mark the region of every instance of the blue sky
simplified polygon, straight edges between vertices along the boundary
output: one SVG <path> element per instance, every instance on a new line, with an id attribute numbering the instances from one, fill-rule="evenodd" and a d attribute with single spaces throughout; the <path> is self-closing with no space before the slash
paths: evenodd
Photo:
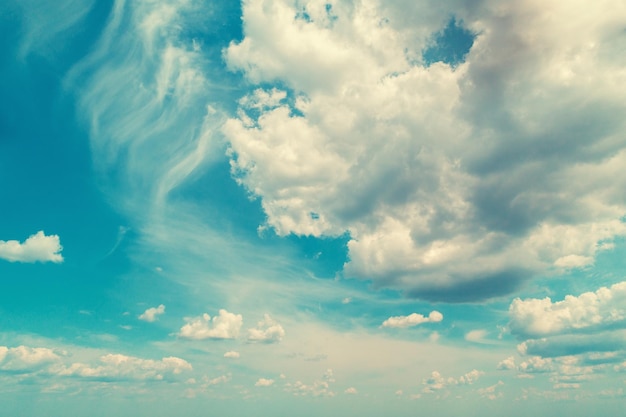
<path id="1" fill-rule="evenodd" d="M 622 174 L 626 166 L 624 45 L 626 10 L 613 0 L 585 6 L 565 1 L 462 2 L 348 0 L 136 1 L 8 0 L 0 5 L 0 410 L 2 416 L 118 415 L 123 416 L 218 415 L 415 415 L 415 411 L 445 415 L 578 415 L 622 413 L 626 380 L 626 182 Z"/>

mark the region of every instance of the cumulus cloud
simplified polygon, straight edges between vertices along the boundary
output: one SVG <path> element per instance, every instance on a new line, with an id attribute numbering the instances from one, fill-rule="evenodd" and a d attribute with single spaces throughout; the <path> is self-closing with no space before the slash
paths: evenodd
<path id="1" fill-rule="evenodd" d="M 457 378 L 451 377 L 444 377 L 439 371 L 433 371 L 428 378 L 423 379 L 422 384 L 426 387 L 422 388 L 424 393 L 433 393 L 447 387 L 459 385 L 471 385 L 485 373 L 475 369 Z"/>
<path id="2" fill-rule="evenodd" d="M 60 239 L 58 235 L 52 235 L 46 236 L 42 230 L 29 237 L 22 243 L 15 240 L 4 241 L 0 240 L 0 259 L 4 259 L 13 262 L 24 262 L 28 263 L 39 262 L 48 262 L 59 263 L 64 261 L 63 257 L 60 253 L 63 249 L 60 243 Z"/>
<path id="3" fill-rule="evenodd" d="M 192 370 L 192 366 L 186 360 L 176 357 L 166 357 L 159 360 L 146 359 L 120 354 L 111 354 L 101 355 L 96 363 L 70 362 L 72 355 L 66 352 L 58 353 L 51 348 L 20 346 L 11 348 L 4 346 L 0 346 L 0 371 L 7 371 L 13 373 L 36 374 L 42 374 L 63 377 L 90 378 L 104 381 L 111 380 L 160 380 Z"/>
<path id="4" fill-rule="evenodd" d="M 285 335 L 285 332 L 282 326 L 275 321 L 266 313 L 263 320 L 258 323 L 257 328 L 252 328 L 248 329 L 248 333 L 247 340 L 251 342 L 272 343 L 280 342 Z"/>
<path id="5" fill-rule="evenodd" d="M 259 378 L 255 384 L 255 386 L 260 387 L 268 387 L 274 384 L 275 381 L 272 379 Z"/>
<path id="6" fill-rule="evenodd" d="M 413 313 L 407 316 L 397 316 L 391 317 L 386 320 L 382 323 L 382 327 L 399 328 L 405 328 L 414 326 L 425 323 L 434 323 L 443 321 L 443 316 L 440 312 L 436 311 L 431 311 L 427 318 L 421 314 Z"/>
<path id="7" fill-rule="evenodd" d="M 243 321 L 242 315 L 230 313 L 224 309 L 220 309 L 219 314 L 211 319 L 210 315 L 206 313 L 199 317 L 185 318 L 186 324 L 180 330 L 178 335 L 183 338 L 196 340 L 209 339 L 235 339 L 239 334 Z"/>
<path id="8" fill-rule="evenodd" d="M 357 389 L 353 387 L 348 387 L 344 392 L 344 393 L 352 395 L 356 395 L 358 392 L 358 390 Z"/>
<path id="9" fill-rule="evenodd" d="M 514 356 L 511 356 L 503 360 L 498 363 L 497 368 L 499 370 L 511 370 L 516 368 Z"/>
<path id="10" fill-rule="evenodd" d="M 619 324 L 621 328 L 626 327 L 626 281 L 615 284 L 608 288 L 603 287 L 594 292 L 587 292 L 578 296 L 568 295 L 561 301 L 554 302 L 548 297 L 541 299 L 531 299 L 523 300 L 517 298 L 510 304 L 509 315 L 511 320 L 509 325 L 512 333 L 524 337 L 537 337 L 574 332 L 588 328 L 600 329 L 609 325 Z"/>
<path id="11" fill-rule="evenodd" d="M 12 348 L 5 346 L 0 346 L 0 370 L 19 372 L 31 372 L 42 368 L 61 359 L 52 349 L 40 347 L 29 347 L 24 345 Z"/>
<path id="12" fill-rule="evenodd" d="M 282 96 L 277 89 L 256 90 L 241 100 L 238 116 L 227 121 L 222 130 L 229 141 L 232 172 L 236 179 L 260 200 L 269 226 L 279 235 L 350 236 L 345 276 L 373 280 L 375 286 L 399 288 L 412 297 L 455 302 L 478 300 L 510 293 L 539 271 L 548 273 L 589 266 L 599 251 L 610 249 L 612 238 L 626 234 L 626 223 L 619 219 L 626 213 L 625 181 L 620 174 L 626 161 L 625 123 L 626 93 L 613 87 L 626 82 L 620 50 L 626 11 L 598 3 L 593 5 L 556 0 L 547 5 L 527 0 L 504 5 L 493 1 L 456 3 L 433 8 L 427 2 L 359 3 L 310 1 L 304 6 L 308 19 L 293 18 L 303 12 L 291 1 L 243 2 L 244 38 L 224 51 L 229 68 L 243 72 L 252 83 L 285 85 Z M 455 14 L 476 37 L 464 63 L 453 66 L 440 62 L 424 65 L 420 53 Z"/>
<path id="13" fill-rule="evenodd" d="M 151 322 L 158 320 L 158 316 L 164 314 L 165 312 L 165 307 L 162 303 L 158 307 L 154 307 L 146 309 L 145 312 L 138 316 L 139 319 L 144 321 Z"/>
<path id="14" fill-rule="evenodd" d="M 223 354 L 224 358 L 236 359 L 240 357 L 240 353 L 235 351 L 229 351 Z"/>
<path id="15" fill-rule="evenodd" d="M 58 368 L 54 371 L 55 375 L 102 379 L 162 380 L 169 375 L 177 375 L 183 372 L 192 370 L 192 366 L 186 361 L 180 358 L 174 357 L 166 357 L 160 360 L 145 359 L 119 354 L 108 354 L 100 357 L 100 363 L 94 366 L 89 364 L 81 363 L 74 363 L 69 366 Z"/>

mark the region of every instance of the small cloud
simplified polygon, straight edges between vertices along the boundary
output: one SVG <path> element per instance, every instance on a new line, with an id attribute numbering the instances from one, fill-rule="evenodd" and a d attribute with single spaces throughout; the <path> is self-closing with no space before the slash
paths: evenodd
<path id="1" fill-rule="evenodd" d="M 165 313 L 165 307 L 162 303 L 157 307 L 148 308 L 143 314 L 142 314 L 138 316 L 139 319 L 148 322 L 153 322 L 157 320 L 157 316 L 161 315 Z"/>
<path id="2" fill-rule="evenodd" d="M 407 316 L 397 316 L 391 317 L 386 320 L 382 323 L 382 327 L 399 328 L 405 328 L 415 326 L 424 323 L 431 323 L 440 322 L 443 320 L 443 316 L 440 312 L 436 311 L 432 311 L 427 318 L 421 314 L 413 313 Z"/>
<path id="3" fill-rule="evenodd" d="M 342 304 L 348 304 L 352 302 L 352 298 L 351 297 L 347 297 L 342 300 Z"/>
<path id="4" fill-rule="evenodd" d="M 131 330 L 132 330 L 132 326 L 128 325 L 120 325 L 119 327 L 123 329 L 128 331 Z"/>
<path id="5" fill-rule="evenodd" d="M 438 342 L 440 338 L 440 336 L 439 332 L 435 331 L 434 331 L 430 334 L 429 338 L 429 342 L 430 341 L 434 343 Z"/>
<path id="6" fill-rule="evenodd" d="M 0 259 L 4 259 L 10 262 L 23 262 L 27 263 L 42 262 L 62 263 L 64 259 L 60 252 L 63 248 L 60 243 L 60 239 L 58 235 L 54 235 L 46 236 L 42 230 L 35 234 L 30 236 L 22 243 L 15 240 L 4 241 L 0 240 Z"/>
<path id="7" fill-rule="evenodd" d="M 240 353 L 235 351 L 229 351 L 225 353 L 224 353 L 223 357 L 226 358 L 236 359 L 240 357 Z"/>
<path id="8" fill-rule="evenodd" d="M 274 384 L 275 381 L 273 379 L 269 379 L 261 378 L 255 383 L 255 386 L 260 387 L 268 387 Z"/>
<path id="9" fill-rule="evenodd" d="M 475 330 L 468 332 L 465 336 L 465 340 L 472 342 L 478 343 L 482 342 L 487 334 L 487 330 Z"/>
<path id="10" fill-rule="evenodd" d="M 352 387 L 345 389 L 344 393 L 352 395 L 356 395 L 358 392 L 356 388 Z"/>
<path id="11" fill-rule="evenodd" d="M 402 396 L 403 394 L 403 390 L 399 389 L 401 390 L 397 390 L 395 393 L 396 396 Z"/>
<path id="12" fill-rule="evenodd" d="M 199 317 L 185 318 L 186 323 L 180 330 L 178 334 L 180 337 L 194 340 L 213 339 L 235 339 L 239 334 L 243 321 L 242 315 L 230 313 L 223 309 L 219 309 L 219 315 L 212 318 L 206 313 Z"/>
<path id="13" fill-rule="evenodd" d="M 265 314 L 264 319 L 258 323 L 258 327 L 248 329 L 248 336 L 247 340 L 251 342 L 276 343 L 281 341 L 285 334 L 283 327 L 275 321 L 267 314 Z"/>
<path id="14" fill-rule="evenodd" d="M 515 369 L 515 361 L 513 356 L 511 356 L 503 360 L 498 363 L 497 368 L 499 370 L 511 370 Z"/>

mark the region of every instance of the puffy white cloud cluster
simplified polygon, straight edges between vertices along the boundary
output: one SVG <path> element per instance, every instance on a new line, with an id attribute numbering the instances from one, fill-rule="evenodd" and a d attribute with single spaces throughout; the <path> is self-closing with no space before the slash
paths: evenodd
<path id="1" fill-rule="evenodd" d="M 40 231 L 35 234 L 30 236 L 22 243 L 16 240 L 4 241 L 0 240 L 0 259 L 4 259 L 13 262 L 25 262 L 29 263 L 38 262 L 48 262 L 59 263 L 64 261 L 62 254 L 61 256 L 62 247 L 60 243 L 60 239 L 58 235 L 48 235 L 47 237 L 43 231 Z"/>
<path id="2" fill-rule="evenodd" d="M 38 370 L 50 364 L 60 360 L 60 356 L 55 353 L 52 349 L 40 347 L 30 347 L 21 345 L 21 346 L 11 348 L 6 346 L 0 346 L 0 370 L 20 372 L 30 372 Z"/>
<path id="3" fill-rule="evenodd" d="M 154 307 L 146 309 L 145 312 L 138 316 L 139 319 L 144 321 L 151 322 L 158 320 L 158 316 L 164 314 L 165 312 L 165 305 L 161 304 L 157 307 Z"/>
<path id="4" fill-rule="evenodd" d="M 451 377 L 444 378 L 439 371 L 433 371 L 428 378 L 423 379 L 422 384 L 424 385 L 423 392 L 426 393 L 433 393 L 450 386 L 463 385 L 471 385 L 485 373 L 475 369 L 457 378 Z"/>
<path id="5" fill-rule="evenodd" d="M 424 323 L 434 323 L 443 321 L 443 316 L 440 312 L 436 311 L 431 311 L 427 318 L 421 314 L 413 313 L 407 316 L 394 316 L 389 318 L 382 323 L 382 327 L 399 328 L 405 328 L 415 326 Z"/>
<path id="6" fill-rule="evenodd" d="M 178 333 L 179 337 L 196 340 L 211 339 L 232 339 L 237 338 L 243 323 L 243 319 L 242 315 L 228 312 L 224 309 L 220 309 L 218 315 L 211 318 L 209 314 L 205 313 L 200 317 L 185 318 L 186 324 L 182 327 Z"/>
<path id="7" fill-rule="evenodd" d="M 273 379 L 259 378 L 255 384 L 256 387 L 268 387 L 274 384 L 275 381 Z"/>
<path id="8" fill-rule="evenodd" d="M 524 337 L 542 337 L 574 332 L 588 328 L 599 330 L 611 325 L 619 324 L 621 328 L 626 328 L 626 281 L 615 284 L 608 288 L 603 287 L 594 292 L 587 292 L 578 296 L 568 295 L 562 301 L 552 302 L 551 298 L 522 300 L 517 297 L 511 304 L 509 310 L 510 321 L 509 326 L 512 333 Z"/>
<path id="9" fill-rule="evenodd" d="M 192 366 L 186 360 L 176 357 L 166 357 L 159 360 L 146 359 L 120 354 L 108 354 L 100 356 L 99 360 L 94 364 L 79 362 L 67 362 L 72 357 L 66 352 L 56 352 L 51 348 L 20 346 L 12 348 L 0 345 L 0 371 L 8 371 L 13 373 L 34 374 L 44 374 L 50 376 L 87 378 L 99 380 L 162 380 L 169 376 L 192 370 Z"/>
<path id="10" fill-rule="evenodd" d="M 166 357 L 160 360 L 145 359 L 119 354 L 109 354 L 101 356 L 99 365 L 93 365 L 82 363 L 74 363 L 69 366 L 56 369 L 55 374 L 62 376 L 70 376 L 101 379 L 113 379 L 154 380 L 162 380 L 168 375 L 176 375 L 186 371 L 192 371 L 192 366 L 188 362 L 180 358 L 174 357 Z"/>
<path id="11" fill-rule="evenodd" d="M 285 335 L 285 331 L 281 325 L 272 319 L 270 315 L 264 314 L 264 319 L 258 322 L 257 328 L 252 328 L 248 329 L 248 333 L 247 340 L 250 342 L 273 343 L 280 342 Z"/>
<path id="12" fill-rule="evenodd" d="M 287 382 L 284 386 L 284 390 L 291 393 L 296 396 L 306 396 L 311 395 L 315 397 L 333 397 L 336 395 L 331 386 L 335 381 L 333 370 L 329 368 L 324 373 L 320 379 L 314 380 L 311 384 L 306 384 L 299 380 L 294 383 Z"/>
<path id="13" fill-rule="evenodd" d="M 613 237 L 626 234 L 626 224 L 619 219 L 626 213 L 625 180 L 621 174 L 626 161 L 625 119 L 626 92 L 614 86 L 626 84 L 622 50 L 626 42 L 622 29 L 626 11 L 610 0 L 588 4 L 556 0 L 540 3 L 528 0 L 504 4 L 496 0 L 438 4 L 422 1 L 383 2 L 374 0 L 355 2 L 330 1 L 251 0 L 243 2 L 244 38 L 224 51 L 229 68 L 243 72 L 252 82 L 285 84 L 294 95 L 275 89 L 257 90 L 240 101 L 239 116 L 227 121 L 222 129 L 229 141 L 232 171 L 240 183 L 260 198 L 270 226 L 276 233 L 321 236 L 350 234 L 349 256 L 344 275 L 373 280 L 376 285 L 403 289 L 409 296 L 448 301 L 476 300 L 509 293 L 536 272 L 581 267 L 593 263 L 597 251 L 610 248 Z M 445 26 L 451 14 L 477 35 L 465 62 L 454 68 L 442 63 L 423 66 L 420 55 L 431 35 Z"/>

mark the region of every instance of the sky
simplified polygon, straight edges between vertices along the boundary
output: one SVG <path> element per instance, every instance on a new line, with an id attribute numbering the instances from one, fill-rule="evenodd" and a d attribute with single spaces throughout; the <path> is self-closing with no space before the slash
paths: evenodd
<path id="1" fill-rule="evenodd" d="M 626 6 L 623 1 L 373 0 L 57 0 L 4 0 L 0 8 L 0 416 L 335 416 L 440 416 L 622 415 L 626 388 L 626 175 Z"/>

